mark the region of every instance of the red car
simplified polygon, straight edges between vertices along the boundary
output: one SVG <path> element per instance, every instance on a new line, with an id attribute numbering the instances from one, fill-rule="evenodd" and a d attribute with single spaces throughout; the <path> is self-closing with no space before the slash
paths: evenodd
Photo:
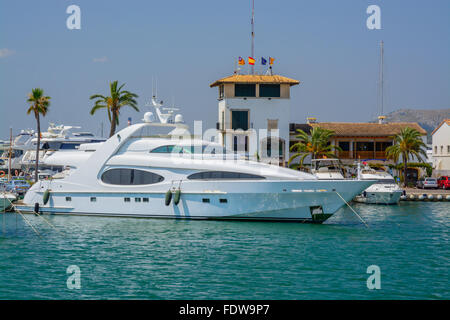
<path id="1" fill-rule="evenodd" d="M 438 179 L 438 187 L 444 189 L 450 189 L 450 177 L 448 176 L 443 176 Z"/>

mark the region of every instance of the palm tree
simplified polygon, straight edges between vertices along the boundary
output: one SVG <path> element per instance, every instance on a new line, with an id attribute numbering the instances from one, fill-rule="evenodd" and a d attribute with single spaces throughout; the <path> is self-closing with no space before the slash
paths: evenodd
<path id="1" fill-rule="evenodd" d="M 302 166 L 305 158 L 309 155 L 311 155 L 313 159 L 321 158 L 325 157 L 330 158 L 335 158 L 334 150 L 343 151 L 339 146 L 329 144 L 330 138 L 334 135 L 334 131 L 325 129 L 318 127 L 314 127 L 311 131 L 309 135 L 305 132 L 299 129 L 297 130 L 299 134 L 295 137 L 301 140 L 290 147 L 290 151 L 298 151 L 294 155 L 289 158 L 288 165 L 296 158 L 300 156 L 300 166 Z"/>
<path id="2" fill-rule="evenodd" d="M 119 123 L 119 116 L 121 108 L 128 105 L 134 109 L 139 112 L 135 98 L 139 97 L 138 95 L 125 90 L 121 91 L 125 84 L 122 84 L 118 89 L 118 80 L 110 83 L 110 96 L 105 96 L 98 94 L 92 95 L 90 98 L 91 100 L 96 99 L 95 104 L 91 110 L 90 113 L 92 116 L 98 109 L 105 108 L 107 109 L 108 117 L 111 124 L 110 133 L 110 137 L 114 135 L 116 130 L 116 127 Z"/>
<path id="3" fill-rule="evenodd" d="M 50 96 L 44 96 L 44 91 L 40 88 L 34 88 L 28 96 L 27 102 L 31 105 L 27 111 L 27 114 L 33 113 L 37 122 L 37 144 L 36 149 L 35 172 L 35 180 L 37 183 L 38 179 L 39 155 L 40 141 L 41 137 L 40 122 L 40 115 L 44 116 L 47 114 L 50 103 Z"/>
<path id="4" fill-rule="evenodd" d="M 422 156 L 427 157 L 426 152 L 426 146 L 422 139 L 421 133 L 415 129 L 406 127 L 398 134 L 393 138 L 394 144 L 386 149 L 386 155 L 388 159 L 393 159 L 396 163 L 401 158 L 403 162 L 403 181 L 406 186 L 406 177 L 407 165 L 408 161 L 414 157 L 416 157 L 420 162 L 424 162 Z"/>

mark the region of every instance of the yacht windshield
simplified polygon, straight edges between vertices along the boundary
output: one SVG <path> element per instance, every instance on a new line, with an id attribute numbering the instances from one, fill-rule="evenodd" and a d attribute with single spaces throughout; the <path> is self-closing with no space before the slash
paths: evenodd
<path id="1" fill-rule="evenodd" d="M 208 145 L 203 145 L 199 146 L 189 145 L 184 146 L 174 145 L 164 145 L 166 146 L 161 146 L 154 149 L 149 152 L 154 153 L 167 153 L 190 154 L 209 154 L 213 155 L 218 154 L 226 154 L 227 150 L 220 146 L 212 145 L 214 146 Z"/>

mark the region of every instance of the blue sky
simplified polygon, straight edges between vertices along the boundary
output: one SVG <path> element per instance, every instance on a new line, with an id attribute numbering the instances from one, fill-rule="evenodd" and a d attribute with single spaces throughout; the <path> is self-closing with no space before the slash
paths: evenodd
<path id="1" fill-rule="evenodd" d="M 109 125 L 104 111 L 90 117 L 89 111 L 92 106 L 89 96 L 95 93 L 107 94 L 109 81 L 116 80 L 126 83 L 126 88 L 139 94 L 140 115 L 130 109 L 121 114 L 121 128 L 129 115 L 136 122 L 147 109 L 144 104 L 151 97 L 152 77 L 157 77 L 159 97 L 180 107 L 188 124 L 197 119 L 205 120 L 208 127 L 214 127 L 217 120 L 217 89 L 208 88 L 210 83 L 233 72 L 234 60 L 237 56 L 249 56 L 251 0 L 136 1 L 66 0 L 26 1 L 0 0 L 0 138 L 7 138 L 10 126 L 16 132 L 21 128 L 35 127 L 35 120 L 26 114 L 26 95 L 35 87 L 42 87 L 52 98 L 51 110 L 44 120 L 44 127 L 49 122 L 79 125 L 96 133 L 100 133 L 100 122 L 105 122 L 105 133 Z M 276 73 L 300 80 L 302 85 L 292 88 L 292 122 L 304 122 L 307 116 L 316 116 L 319 121 L 367 121 L 377 115 L 377 82 L 379 63 L 379 40 L 385 41 L 386 112 L 401 108 L 438 109 L 450 107 L 450 0 L 419 1 L 336 0 L 256 0 L 256 26 L 255 57 L 272 56 L 276 58 L 274 69 Z M 372 4 L 380 5 L 382 30 L 368 30 L 366 26 L 366 8 Z M 66 9 L 71 3 L 81 7 L 81 30 L 67 30 L 66 25 Z"/>

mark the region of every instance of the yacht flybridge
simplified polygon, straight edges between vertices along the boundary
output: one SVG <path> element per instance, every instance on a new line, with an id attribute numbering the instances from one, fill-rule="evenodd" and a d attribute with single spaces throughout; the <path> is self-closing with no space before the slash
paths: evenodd
<path id="1" fill-rule="evenodd" d="M 313 175 L 263 163 L 239 159 L 237 155 L 228 153 L 220 144 L 211 143 L 189 135 L 186 125 L 182 123 L 182 117 L 177 115 L 174 122 L 155 122 L 153 114 L 147 111 L 143 123 L 128 126 L 104 142 L 96 145 L 87 157 L 67 174 L 58 179 L 39 181 L 28 191 L 19 210 L 55 214 L 200 219 L 268 220 L 275 221 L 300 221 L 321 223 L 370 185 L 373 181 L 341 180 L 319 180 Z M 77 152 L 83 152 L 82 145 Z M 171 132 L 159 133 L 163 130 Z"/>

